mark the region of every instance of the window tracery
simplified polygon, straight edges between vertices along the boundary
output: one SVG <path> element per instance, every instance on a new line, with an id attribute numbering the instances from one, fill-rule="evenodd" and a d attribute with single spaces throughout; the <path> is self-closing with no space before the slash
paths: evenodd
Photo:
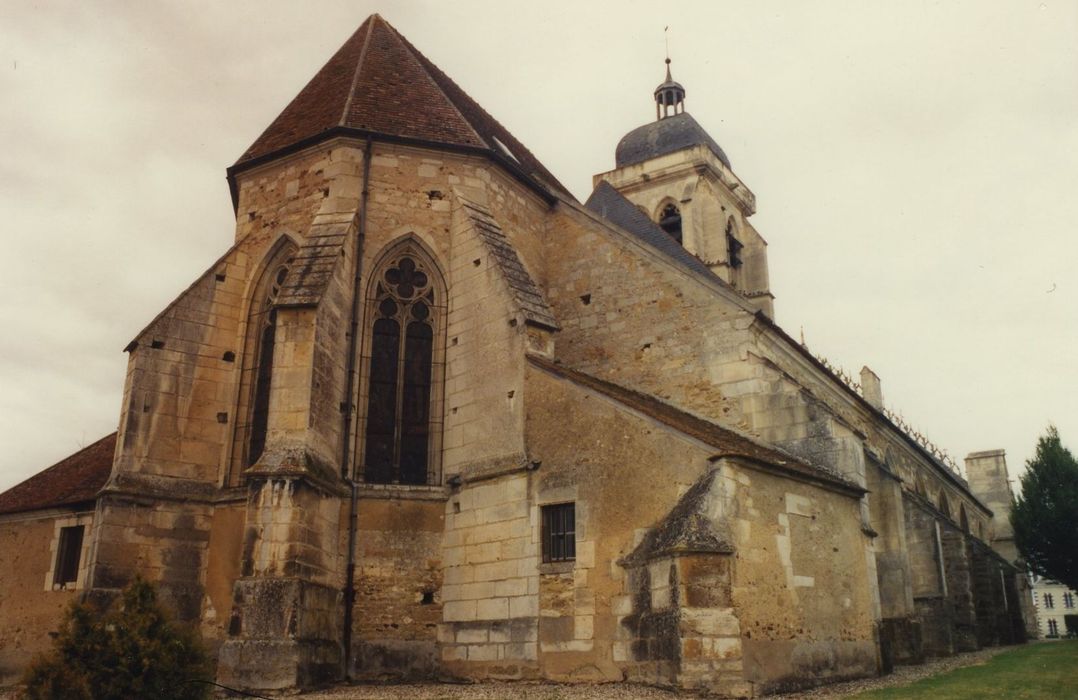
<path id="1" fill-rule="evenodd" d="M 252 409 L 246 462 L 245 466 L 252 466 L 264 452 L 268 425 L 269 403 L 273 366 L 273 357 L 275 346 L 277 313 L 276 302 L 293 260 L 291 254 L 286 260 L 276 266 L 271 275 L 261 306 L 262 311 L 257 319 L 258 327 L 258 348 L 255 354 L 256 362 L 253 368 L 254 384 L 252 395 Z"/>
<path id="2" fill-rule="evenodd" d="M 433 278 L 434 271 L 410 250 L 390 258 L 375 275 L 370 304 L 369 356 L 364 444 L 363 477 L 367 483 L 427 484 L 433 480 L 435 431 L 438 425 L 434 413 L 436 353 L 435 342 L 440 321 L 439 306 L 444 304 Z"/>
<path id="3" fill-rule="evenodd" d="M 277 301 L 298 248 L 288 236 L 282 236 L 267 255 L 250 293 L 245 339 L 243 344 L 239 399 L 236 411 L 235 431 L 233 440 L 231 466 L 226 482 L 230 486 L 240 485 L 243 470 L 255 464 L 264 452 L 268 430 L 270 393 L 273 371 L 273 356 L 276 344 Z"/>

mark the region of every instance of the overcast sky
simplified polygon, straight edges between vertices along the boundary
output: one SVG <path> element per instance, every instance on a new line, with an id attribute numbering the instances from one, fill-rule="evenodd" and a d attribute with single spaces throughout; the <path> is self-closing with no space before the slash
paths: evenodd
<path id="1" fill-rule="evenodd" d="M 668 26 L 674 77 L 687 87 L 687 109 L 722 144 L 740 178 L 756 193 L 759 212 L 752 220 L 767 240 L 777 321 L 794 337 L 803 331 L 810 349 L 854 374 L 866 363 L 881 376 L 886 404 L 960 460 L 969 451 L 1003 447 L 1015 477 L 1050 421 L 1058 425 L 1065 444 L 1078 449 L 1078 2 L 465 2 L 335 2 L 37 3 L 0 0 L 0 206 L 4 264 L 0 287 L 0 491 L 117 428 L 128 341 L 231 244 L 234 218 L 224 172 L 370 12 L 379 12 L 531 149 L 582 201 L 589 194 L 592 174 L 612 169 L 615 144 L 627 131 L 653 118 L 652 90 L 663 79 L 664 27 Z"/>

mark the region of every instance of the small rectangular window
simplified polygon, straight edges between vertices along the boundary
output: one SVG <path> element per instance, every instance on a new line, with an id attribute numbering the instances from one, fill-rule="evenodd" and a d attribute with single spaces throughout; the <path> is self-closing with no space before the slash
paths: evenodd
<path id="1" fill-rule="evenodd" d="M 1057 621 L 1053 619 L 1049 619 L 1047 623 L 1048 625 L 1048 637 L 1058 637 L 1058 626 Z"/>
<path id="2" fill-rule="evenodd" d="M 544 563 L 571 561 L 575 560 L 575 503 L 565 503 L 541 507 L 542 541 L 542 559 Z"/>
<path id="3" fill-rule="evenodd" d="M 54 585 L 61 586 L 68 584 L 73 584 L 77 581 L 84 533 L 84 526 L 61 527 L 57 551 L 57 557 L 54 572 Z"/>
<path id="4" fill-rule="evenodd" d="M 1050 593 L 1044 593 L 1044 603 L 1046 609 L 1054 609 L 1054 604 L 1053 595 Z"/>

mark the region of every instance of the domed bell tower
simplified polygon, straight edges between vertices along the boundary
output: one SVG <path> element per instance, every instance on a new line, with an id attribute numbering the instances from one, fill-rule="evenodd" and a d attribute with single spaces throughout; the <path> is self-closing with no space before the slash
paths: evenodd
<path id="1" fill-rule="evenodd" d="M 734 172 L 727 156 L 719 145 L 685 109 L 686 89 L 671 76 L 671 60 L 666 58 L 666 78 L 654 91 L 656 119 L 626 134 L 616 146 L 616 169 L 594 176 L 593 185 L 606 181 L 668 235 L 707 265 L 717 276 L 730 285 L 769 317 L 773 317 L 773 297 L 770 293 L 766 255 L 766 242 L 747 219 L 755 212 L 755 196 Z"/>

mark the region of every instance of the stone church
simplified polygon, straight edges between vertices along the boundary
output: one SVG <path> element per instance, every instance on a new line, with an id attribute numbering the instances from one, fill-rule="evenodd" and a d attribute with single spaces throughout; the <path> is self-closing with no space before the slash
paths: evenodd
<path id="1" fill-rule="evenodd" d="M 456 678 L 630 681 L 744 697 L 887 672 L 897 665 L 1027 638 L 1029 597 L 1007 525 L 1009 484 L 1001 451 L 970 454 L 963 472 L 884 409 L 879 379 L 866 367 L 856 383 L 815 356 L 774 322 L 765 239 L 751 224 L 756 199 L 720 146 L 684 108 L 685 89 L 669 73 L 655 91 L 656 117 L 617 142 L 614 169 L 595 176 L 593 194 L 582 205 L 518 140 L 385 21 L 375 14 L 362 25 L 227 172 L 237 219 L 233 243 L 132 341 L 117 431 L 0 495 L 0 681 L 10 682 L 48 640 L 69 600 L 107 601 L 138 573 L 152 580 L 177 618 L 199 625 L 224 685 L 265 690 L 305 687 L 348 679 Z"/>

